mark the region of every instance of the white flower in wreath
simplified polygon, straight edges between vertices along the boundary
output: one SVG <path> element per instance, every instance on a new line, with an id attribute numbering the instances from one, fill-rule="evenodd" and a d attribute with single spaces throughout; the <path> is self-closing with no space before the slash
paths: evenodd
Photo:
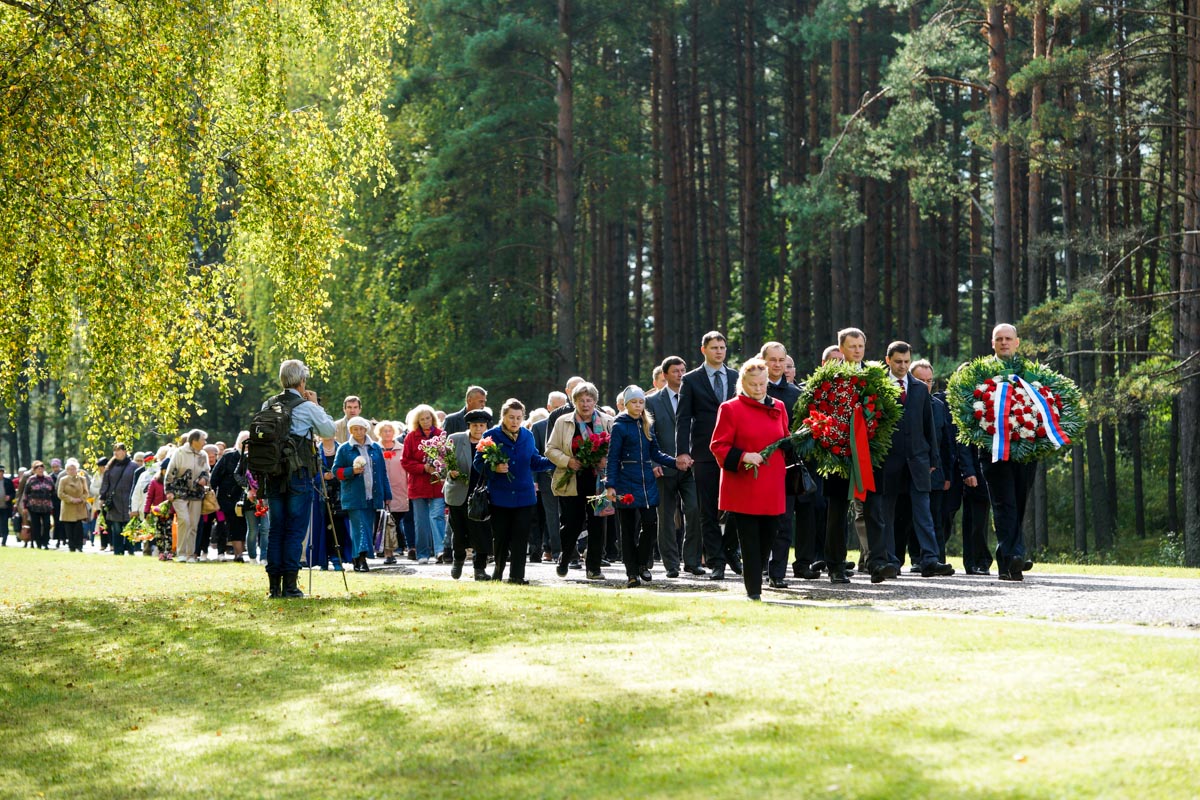
<path id="1" fill-rule="evenodd" d="M 973 404 L 973 410 L 984 411 L 986 410 L 985 402 L 981 401 L 975 401 Z"/>

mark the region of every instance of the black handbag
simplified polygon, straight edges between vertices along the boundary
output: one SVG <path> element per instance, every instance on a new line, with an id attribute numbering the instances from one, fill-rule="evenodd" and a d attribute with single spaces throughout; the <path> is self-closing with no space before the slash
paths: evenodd
<path id="1" fill-rule="evenodd" d="M 479 522 L 484 522 L 490 520 L 490 499 L 487 481 L 482 480 L 468 498 L 467 509 L 468 520 Z"/>
<path id="2" fill-rule="evenodd" d="M 803 461 L 800 461 L 788 467 L 786 474 L 786 492 L 787 496 L 808 497 L 817 493 L 816 483 L 807 469 Z"/>

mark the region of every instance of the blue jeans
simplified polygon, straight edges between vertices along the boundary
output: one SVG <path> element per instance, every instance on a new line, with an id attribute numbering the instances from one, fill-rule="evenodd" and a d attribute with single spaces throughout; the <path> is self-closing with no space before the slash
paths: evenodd
<path id="1" fill-rule="evenodd" d="M 281 485 L 272 486 L 267 490 L 270 524 L 266 571 L 270 575 L 281 575 L 298 572 L 305 538 L 312 521 L 312 504 L 316 496 L 316 485 L 312 475 L 306 470 L 301 470 L 290 477 L 285 488 Z"/>
<path id="2" fill-rule="evenodd" d="M 255 516 L 252 505 L 247 503 L 246 510 L 247 514 L 245 518 L 247 526 L 246 548 L 250 558 L 256 560 L 260 549 L 265 557 L 268 549 L 270 514 L 260 517 Z"/>
<path id="3" fill-rule="evenodd" d="M 114 555 L 122 555 L 128 552 L 132 554 L 133 550 L 133 544 L 126 539 L 122 534 L 127 522 L 107 521 L 107 527 L 111 538 L 112 546 L 112 551 Z"/>
<path id="4" fill-rule="evenodd" d="M 354 556 L 363 555 L 374 556 L 374 522 L 378 512 L 371 509 L 347 509 L 346 513 L 351 533 Z"/>
<path id="5" fill-rule="evenodd" d="M 445 503 L 442 497 L 436 498 L 423 498 L 411 500 L 416 530 L 416 546 L 418 558 L 431 558 L 443 551 L 445 532 Z"/>

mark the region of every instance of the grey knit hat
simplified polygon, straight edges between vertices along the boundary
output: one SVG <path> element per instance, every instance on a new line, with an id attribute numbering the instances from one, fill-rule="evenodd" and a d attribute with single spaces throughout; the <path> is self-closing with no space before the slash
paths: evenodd
<path id="1" fill-rule="evenodd" d="M 632 400 L 645 400 L 646 396 L 644 391 L 636 385 L 630 385 L 624 390 L 623 394 L 624 402 L 628 403 Z"/>

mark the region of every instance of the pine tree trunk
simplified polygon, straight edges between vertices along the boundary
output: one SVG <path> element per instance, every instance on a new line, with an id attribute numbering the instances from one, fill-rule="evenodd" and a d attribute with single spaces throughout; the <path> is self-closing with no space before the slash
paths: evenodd
<path id="1" fill-rule="evenodd" d="M 555 247 L 557 279 L 556 306 L 558 318 L 556 341 L 558 382 L 561 386 L 577 367 L 577 328 L 575 310 L 576 266 L 575 257 L 575 163 L 573 129 L 572 0 L 558 0 L 559 43 L 556 51 L 557 69 L 556 101 L 558 110 L 556 136 L 556 214 L 557 232 Z"/>
<path id="2" fill-rule="evenodd" d="M 1185 359 L 1200 350 L 1200 234 L 1195 233 L 1200 226 L 1200 0 L 1185 0 L 1187 54 L 1185 87 L 1186 111 L 1184 182 L 1183 240 L 1180 269 L 1180 325 L 1179 354 Z M 1193 567 L 1200 566 L 1200 371 L 1194 365 L 1186 367 L 1179 394 L 1179 423 L 1181 450 L 1180 480 L 1182 491 L 1185 564 Z"/>
<path id="3" fill-rule="evenodd" d="M 1005 3 L 993 1 L 989 4 L 987 26 L 990 55 L 989 60 L 989 107 L 994 139 L 992 146 L 993 188 L 993 224 L 992 241 L 993 289 L 995 322 L 1015 322 L 1015 307 L 1012 289 L 1011 237 L 1012 233 L 1010 152 L 1007 140 L 1009 110 L 1006 30 L 1004 24 Z"/>
<path id="4" fill-rule="evenodd" d="M 755 7 L 754 0 L 745 0 L 741 36 L 741 78 L 739 82 L 739 136 L 738 147 L 741 183 L 740 200 L 740 246 L 742 261 L 742 307 L 744 329 L 742 343 L 744 351 L 751 352 L 763 339 L 763 303 L 759 257 L 757 114 L 756 100 Z"/>

